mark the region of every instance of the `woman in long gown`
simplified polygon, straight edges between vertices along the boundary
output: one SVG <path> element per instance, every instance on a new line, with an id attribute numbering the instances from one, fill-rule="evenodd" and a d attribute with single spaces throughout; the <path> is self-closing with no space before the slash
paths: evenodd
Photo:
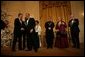
<path id="1" fill-rule="evenodd" d="M 38 20 L 35 20 L 35 25 L 36 23 L 35 30 L 36 34 L 37 38 L 36 37 L 37 43 L 38 48 L 41 47 L 41 38 L 40 40 L 41 36 L 40 38 L 41 34 L 41 27 Z"/>
<path id="2" fill-rule="evenodd" d="M 62 48 L 67 48 L 68 46 L 67 33 L 65 29 L 67 26 L 65 22 L 63 21 L 62 20 L 59 16 L 59 20 L 56 25 L 56 30 L 58 30 L 56 34 L 55 47 Z"/>

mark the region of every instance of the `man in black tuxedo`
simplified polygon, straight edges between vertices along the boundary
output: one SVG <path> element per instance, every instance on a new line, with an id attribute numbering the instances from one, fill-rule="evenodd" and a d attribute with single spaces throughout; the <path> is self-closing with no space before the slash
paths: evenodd
<path id="1" fill-rule="evenodd" d="M 24 14 L 20 13 L 18 14 L 18 18 L 15 19 L 14 24 L 14 37 L 13 41 L 12 50 L 15 51 L 16 42 L 18 41 L 19 42 L 18 45 L 19 50 L 22 50 L 22 35 L 24 39 L 25 36 L 24 35 L 25 25 L 22 19 L 23 15 Z"/>
<path id="2" fill-rule="evenodd" d="M 36 51 L 37 51 L 37 46 L 36 48 L 37 44 L 36 46 L 36 41 L 35 37 L 36 39 L 35 30 L 35 22 L 34 18 L 30 18 L 30 14 L 28 13 L 26 13 L 25 21 L 26 19 L 25 23 L 26 27 L 27 41 L 27 47 L 29 52 L 30 50 L 31 52 L 32 48 Z"/>
<path id="3" fill-rule="evenodd" d="M 46 38 L 47 48 L 52 48 L 53 46 L 53 44 L 54 32 L 53 33 L 54 24 L 51 18 L 49 16 L 49 20 L 45 23 L 46 33 Z"/>
<path id="4" fill-rule="evenodd" d="M 73 16 L 70 17 L 72 17 L 68 24 L 70 28 L 72 41 L 73 43 L 73 47 L 80 48 L 79 39 L 79 33 L 80 31 L 78 26 L 79 24 L 79 20 L 77 18 L 73 18 Z"/>

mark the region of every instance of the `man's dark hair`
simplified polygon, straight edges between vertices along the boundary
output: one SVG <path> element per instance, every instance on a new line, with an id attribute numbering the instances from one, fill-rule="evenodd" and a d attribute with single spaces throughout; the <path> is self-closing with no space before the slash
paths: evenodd
<path id="1" fill-rule="evenodd" d="M 19 12 L 18 17 L 21 15 L 22 15 L 24 14 L 20 13 Z"/>

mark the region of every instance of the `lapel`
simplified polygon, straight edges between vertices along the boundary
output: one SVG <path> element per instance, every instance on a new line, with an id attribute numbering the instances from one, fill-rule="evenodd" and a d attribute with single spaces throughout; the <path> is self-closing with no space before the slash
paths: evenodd
<path id="1" fill-rule="evenodd" d="M 29 24 L 30 18 L 25 21 L 25 25 L 28 26 Z"/>
<path id="2" fill-rule="evenodd" d="M 19 24 L 22 25 L 22 22 L 19 18 L 18 21 L 19 19 Z"/>
<path id="3" fill-rule="evenodd" d="M 27 18 L 25 21 L 25 25 L 27 26 Z"/>

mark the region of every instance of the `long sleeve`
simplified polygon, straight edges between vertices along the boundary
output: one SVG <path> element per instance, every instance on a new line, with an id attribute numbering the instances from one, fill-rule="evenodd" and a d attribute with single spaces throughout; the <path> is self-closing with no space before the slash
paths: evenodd
<path id="1" fill-rule="evenodd" d="M 79 25 L 79 21 L 80 20 L 76 19 L 75 18 L 77 25 Z"/>
<path id="2" fill-rule="evenodd" d="M 52 28 L 54 28 L 54 23 L 52 23 Z"/>
<path id="3" fill-rule="evenodd" d="M 34 18 L 30 18 L 29 22 L 28 23 L 28 29 L 34 29 L 35 27 L 35 22 Z"/>
<path id="4" fill-rule="evenodd" d="M 20 26 L 18 22 L 18 18 L 16 18 L 14 22 L 14 34 L 18 34 L 20 31 Z"/>
<path id="5" fill-rule="evenodd" d="M 65 22 L 63 23 L 66 25 L 64 25 L 66 29 L 67 26 Z"/>
<path id="6" fill-rule="evenodd" d="M 14 30 L 20 29 L 19 28 L 18 23 L 18 19 L 16 18 L 14 22 Z"/>
<path id="7" fill-rule="evenodd" d="M 38 26 L 38 35 L 41 35 L 41 26 Z"/>

